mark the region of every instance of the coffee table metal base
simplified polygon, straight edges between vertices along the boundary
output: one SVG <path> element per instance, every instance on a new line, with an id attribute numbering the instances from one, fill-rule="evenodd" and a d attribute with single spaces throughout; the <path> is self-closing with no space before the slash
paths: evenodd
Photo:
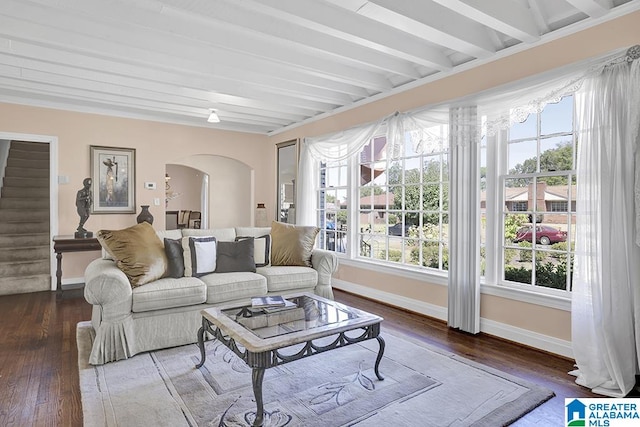
<path id="1" fill-rule="evenodd" d="M 209 333 L 232 351 L 252 369 L 252 386 L 256 403 L 256 416 L 252 426 L 263 426 L 264 411 L 262 391 L 262 386 L 265 369 L 284 364 L 320 353 L 375 338 L 379 344 L 379 348 L 374 367 L 374 372 L 379 380 L 385 380 L 379 371 L 379 366 L 385 350 L 385 341 L 380 335 L 380 322 L 364 327 L 356 328 L 352 330 L 362 329 L 363 333 L 356 337 L 348 337 L 344 332 L 338 333 L 334 341 L 324 346 L 314 344 L 313 340 L 307 341 L 301 350 L 291 356 L 280 353 L 281 348 L 258 353 L 239 348 L 234 339 L 224 334 L 222 330 L 214 325 L 203 316 L 201 327 L 198 332 L 198 344 L 201 355 L 201 361 L 197 364 L 196 368 L 202 367 L 206 359 L 206 353 L 204 343 L 204 334 Z"/>

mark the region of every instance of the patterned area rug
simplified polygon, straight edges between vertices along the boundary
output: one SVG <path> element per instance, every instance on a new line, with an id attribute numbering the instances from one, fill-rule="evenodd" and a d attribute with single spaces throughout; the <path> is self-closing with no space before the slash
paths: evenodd
<path id="1" fill-rule="evenodd" d="M 507 425 L 552 397 L 552 391 L 466 359 L 391 334 L 383 329 L 382 334 L 386 342 L 385 354 L 379 367 L 385 381 L 378 381 L 373 370 L 378 349 L 377 340 L 371 340 L 320 354 L 266 370 L 263 385 L 265 408 L 265 426 L 442 426 L 494 426 Z M 196 344 L 140 354 L 130 359 L 93 367 L 87 363 L 93 332 L 89 322 L 80 322 L 77 328 L 78 355 L 84 420 L 85 426 L 250 426 L 256 415 L 251 384 L 251 369 L 218 341 L 207 341 L 207 361 L 201 369 L 194 369 L 200 357 Z"/>

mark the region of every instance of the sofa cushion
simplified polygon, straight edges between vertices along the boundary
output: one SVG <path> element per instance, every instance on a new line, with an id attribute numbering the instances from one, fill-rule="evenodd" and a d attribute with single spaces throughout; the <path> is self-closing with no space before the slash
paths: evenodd
<path id="1" fill-rule="evenodd" d="M 310 267 L 294 266 L 270 266 L 258 268 L 256 272 L 266 278 L 268 291 L 271 293 L 292 290 L 315 288 L 318 278 L 317 271 Z"/>
<path id="2" fill-rule="evenodd" d="M 132 287 L 136 287 L 156 280 L 164 276 L 167 266 L 167 260 L 163 243 L 160 239 L 151 225 L 146 221 L 128 228 L 120 230 L 100 230 L 97 234 L 97 238 L 101 245 L 116 261 L 117 266 L 123 271 L 129 280 Z"/>
<path id="3" fill-rule="evenodd" d="M 315 243 L 315 239 L 320 229 L 312 226 L 299 226 L 277 222 L 273 221 L 271 229 L 272 250 L 271 251 L 271 265 L 276 266 L 304 266 L 311 267 L 311 254 Z"/>
<path id="4" fill-rule="evenodd" d="M 206 286 L 200 279 L 189 277 L 184 277 L 179 279 L 169 278 L 165 278 L 157 280 L 144 286 L 133 289 L 132 294 L 132 312 L 138 312 L 150 311 L 200 304 L 206 302 Z"/>
<path id="5" fill-rule="evenodd" d="M 253 236 L 239 241 L 231 242 L 218 242 L 216 268 L 215 273 L 236 272 L 255 272 L 256 268 L 254 258 L 254 247 Z"/>
<path id="6" fill-rule="evenodd" d="M 181 239 L 174 239 L 164 238 L 165 253 L 167 257 L 167 270 L 165 274 L 166 277 L 179 278 L 184 276 L 184 261 L 182 243 Z"/>
<path id="7" fill-rule="evenodd" d="M 215 273 L 206 275 L 199 278 L 207 285 L 207 303 L 217 303 L 240 299 L 247 299 L 257 296 L 267 294 L 267 282 L 265 276 L 250 272 L 232 272 L 228 273 Z"/>

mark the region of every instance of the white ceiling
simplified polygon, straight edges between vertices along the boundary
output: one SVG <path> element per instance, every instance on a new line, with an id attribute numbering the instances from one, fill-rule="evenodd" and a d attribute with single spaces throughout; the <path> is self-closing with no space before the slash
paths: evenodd
<path id="1" fill-rule="evenodd" d="M 17 103 L 272 135 L 283 130 L 451 74 L 640 9 L 640 0 L 56 0 L 0 0 L 0 102 Z M 222 122 L 207 124 L 209 109 L 215 109 Z"/>

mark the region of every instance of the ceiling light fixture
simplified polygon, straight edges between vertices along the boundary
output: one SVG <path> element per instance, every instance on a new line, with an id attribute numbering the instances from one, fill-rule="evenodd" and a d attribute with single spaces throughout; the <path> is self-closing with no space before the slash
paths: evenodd
<path id="1" fill-rule="evenodd" d="M 213 123 L 219 123 L 220 121 L 220 119 L 215 110 L 211 110 L 210 114 L 207 120 L 208 122 Z"/>

